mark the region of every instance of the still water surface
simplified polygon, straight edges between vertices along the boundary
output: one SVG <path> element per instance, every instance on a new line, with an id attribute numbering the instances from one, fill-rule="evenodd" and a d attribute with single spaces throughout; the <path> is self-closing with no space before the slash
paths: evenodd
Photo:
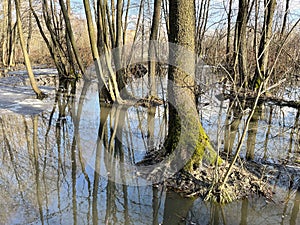
<path id="1" fill-rule="evenodd" d="M 275 180 L 272 184 L 275 193 L 274 202 L 256 196 L 224 206 L 202 201 L 201 199 L 185 199 L 176 194 L 148 185 L 144 186 L 142 180 L 124 175 L 126 170 L 119 162 L 137 163 L 147 154 L 147 150 L 162 143 L 166 134 L 166 118 L 164 106 L 152 109 L 137 107 L 99 105 L 96 83 L 79 83 L 75 92 L 69 84 L 52 96 L 52 108 L 35 115 L 25 115 L 14 113 L 0 115 L 0 224 L 148 224 L 246 224 L 300 224 L 300 193 L 294 190 L 300 182 L 299 178 L 300 168 L 296 165 L 299 160 L 299 128 L 297 120 L 297 110 L 285 107 L 267 106 L 262 108 L 254 141 L 255 151 L 253 155 L 255 160 L 273 163 L 286 162 L 295 173 L 274 173 Z M 207 95 L 201 96 L 201 102 L 210 104 L 201 108 L 200 114 L 204 126 L 215 145 L 224 148 L 225 125 L 228 112 L 229 102 L 216 100 L 217 89 L 211 88 Z M 246 157 L 249 146 L 246 142 L 241 156 Z M 137 82 L 136 85 L 142 88 L 141 84 Z M 237 136 L 242 132 L 237 129 Z M 242 116 L 241 123 L 246 119 Z M 234 140 L 231 145 L 236 145 Z"/>

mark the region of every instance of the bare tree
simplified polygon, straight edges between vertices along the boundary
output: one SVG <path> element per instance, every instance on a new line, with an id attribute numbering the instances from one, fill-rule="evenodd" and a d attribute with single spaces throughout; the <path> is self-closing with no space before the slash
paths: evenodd
<path id="1" fill-rule="evenodd" d="M 264 3 L 264 19 L 261 38 L 258 53 L 258 64 L 255 73 L 255 75 L 252 81 L 252 88 L 255 90 L 259 87 L 262 82 L 263 81 L 270 75 L 268 72 L 268 64 L 270 45 L 272 33 L 273 24 L 273 20 L 276 4 L 276 0 L 265 0 Z"/>
<path id="2" fill-rule="evenodd" d="M 65 24 L 66 24 L 67 40 L 67 44 L 69 39 L 70 42 L 77 62 L 77 63 L 82 74 L 84 75 L 84 69 L 83 64 L 79 55 L 78 49 L 76 44 L 70 20 L 70 4 L 69 0 L 68 1 L 68 8 L 66 7 L 64 2 L 63 0 L 59 0 L 60 5 L 62 10 L 63 15 Z M 70 64 L 74 63 L 73 62 L 72 57 L 72 52 L 69 53 L 69 54 Z M 75 77 L 77 73 L 76 72 L 74 68 L 74 71 Z"/>
<path id="3" fill-rule="evenodd" d="M 15 4 L 17 20 L 17 24 L 19 37 L 23 54 L 26 67 L 30 81 L 30 83 L 34 92 L 36 93 L 38 99 L 43 99 L 46 95 L 41 91 L 37 85 L 33 72 L 31 67 L 31 63 L 29 57 L 28 52 L 27 52 L 24 38 L 22 25 L 20 9 L 20 4 L 19 0 L 15 0 Z"/>
<path id="4" fill-rule="evenodd" d="M 156 73 L 156 64 L 155 60 L 156 54 L 156 50 L 155 46 L 153 42 L 158 40 L 158 35 L 160 20 L 161 8 L 162 4 L 162 0 L 155 0 L 154 3 L 154 10 L 152 19 L 152 23 L 150 35 L 149 57 L 148 77 L 149 82 L 150 90 L 149 96 L 155 96 L 157 95 L 156 90 L 156 83 L 155 79 Z"/>
<path id="5" fill-rule="evenodd" d="M 281 35 L 283 35 L 286 30 L 288 16 L 289 12 L 290 4 L 290 0 L 286 0 L 286 2 L 284 14 L 282 25 L 281 31 Z"/>
<path id="6" fill-rule="evenodd" d="M 249 4 L 249 0 L 239 0 L 238 13 L 236 24 L 235 32 L 234 53 L 234 68 L 235 74 L 234 72 L 235 82 L 239 80 L 239 85 L 242 86 L 247 87 L 248 71 L 247 67 L 248 63 L 247 58 L 247 28 L 248 16 Z"/>
<path id="7" fill-rule="evenodd" d="M 2 44 L 2 61 L 3 65 L 9 68 L 14 65 L 15 58 L 15 54 L 16 34 L 16 23 L 13 22 L 13 16 L 12 18 L 13 9 L 12 0 L 4 0 L 2 4 L 3 8 L 3 23 Z"/>
<path id="8" fill-rule="evenodd" d="M 233 0 L 229 0 L 229 7 L 227 15 L 227 29 L 226 46 L 226 61 L 227 67 L 232 66 L 230 65 L 231 63 L 230 51 L 231 43 L 231 32 L 232 14 Z"/>

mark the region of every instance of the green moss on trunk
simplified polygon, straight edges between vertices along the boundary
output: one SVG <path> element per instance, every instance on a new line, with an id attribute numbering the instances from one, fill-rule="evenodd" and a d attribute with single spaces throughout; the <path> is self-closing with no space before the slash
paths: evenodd
<path id="1" fill-rule="evenodd" d="M 195 169 L 199 167 L 203 161 L 209 164 L 215 164 L 217 159 L 218 160 L 218 164 L 222 164 L 222 160 L 218 155 L 212 146 L 208 137 L 205 131 L 200 123 L 198 124 L 199 130 L 199 135 L 197 141 L 196 148 L 195 146 L 194 152 L 191 158 L 186 165 L 185 164 L 184 170 L 190 173 L 192 173 Z"/>

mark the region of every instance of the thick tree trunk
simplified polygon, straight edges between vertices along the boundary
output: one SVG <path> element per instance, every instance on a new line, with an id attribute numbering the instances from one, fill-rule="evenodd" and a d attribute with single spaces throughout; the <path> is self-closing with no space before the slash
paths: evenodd
<path id="1" fill-rule="evenodd" d="M 195 0 L 174 0 L 169 2 L 170 14 L 170 29 L 169 42 L 176 44 L 170 44 L 170 63 L 168 75 L 169 82 L 168 87 L 169 115 L 168 136 L 165 144 L 166 150 L 170 153 L 177 149 L 181 151 L 181 156 L 190 158 L 182 158 L 183 162 L 189 160 L 185 167 L 186 171 L 190 172 L 196 167 L 200 165 L 204 156 L 208 156 L 210 163 L 216 161 L 216 154 L 211 145 L 209 139 L 204 130 L 200 122 L 196 107 L 194 91 L 195 63 Z"/>

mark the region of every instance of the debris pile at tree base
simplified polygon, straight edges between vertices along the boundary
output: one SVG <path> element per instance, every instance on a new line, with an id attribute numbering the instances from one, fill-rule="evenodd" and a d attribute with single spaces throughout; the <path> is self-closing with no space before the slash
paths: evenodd
<path id="1" fill-rule="evenodd" d="M 224 176 L 229 166 L 229 163 L 225 163 L 216 169 L 214 166 L 202 166 L 195 170 L 193 174 L 190 174 L 184 171 L 180 171 L 171 178 L 165 181 L 165 184 L 168 189 L 179 193 L 186 197 L 199 197 L 206 198 L 208 194 L 211 195 L 209 198 L 217 202 L 225 203 L 248 197 L 252 195 L 258 195 L 271 199 L 273 194 L 270 186 L 264 178 L 260 178 L 255 175 L 251 173 L 246 169 L 235 166 L 232 171 L 226 184 L 223 186 L 225 190 L 218 189 L 223 185 L 220 181 Z M 224 190 L 226 193 L 225 200 L 221 198 Z"/>
<path id="2" fill-rule="evenodd" d="M 221 165 L 216 168 L 215 166 L 202 165 L 196 169 L 191 174 L 183 170 L 181 170 L 160 184 L 159 185 L 165 186 L 167 190 L 176 192 L 180 194 L 184 197 L 200 197 L 207 200 L 213 200 L 216 202 L 226 203 L 245 198 L 256 195 L 264 197 L 267 199 L 272 199 L 273 194 L 271 186 L 268 179 L 267 172 L 261 167 L 247 165 L 252 168 L 251 171 L 246 168 L 246 164 L 252 163 L 248 162 L 243 162 L 238 165 L 234 165 L 227 181 L 226 184 L 222 185 L 222 181 L 230 164 L 230 158 L 229 161 L 224 161 Z M 154 151 L 140 162 L 136 165 L 155 165 L 164 158 L 163 154 L 159 151 Z M 149 174 L 145 174 L 145 179 L 149 179 Z"/>

